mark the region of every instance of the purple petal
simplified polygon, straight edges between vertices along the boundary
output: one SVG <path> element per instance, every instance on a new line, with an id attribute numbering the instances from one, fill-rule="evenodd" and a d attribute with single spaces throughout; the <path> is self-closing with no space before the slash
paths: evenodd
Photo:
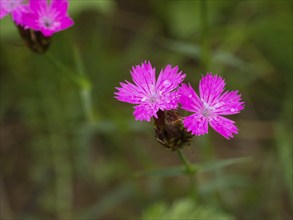
<path id="1" fill-rule="evenodd" d="M 157 114 L 158 109 L 153 108 L 150 106 L 146 104 L 144 104 L 142 105 L 134 106 L 134 110 L 133 114 L 136 120 L 143 121 L 150 121 L 151 117 L 157 117 L 156 112 Z"/>
<path id="2" fill-rule="evenodd" d="M 40 30 L 39 23 L 38 25 L 38 20 L 39 18 L 37 14 L 30 12 L 28 13 L 23 13 L 22 16 L 22 24 L 27 28 L 34 29 L 32 30 L 38 31 Z"/>
<path id="3" fill-rule="evenodd" d="M 115 88 L 119 91 L 114 93 L 117 100 L 133 104 L 140 104 L 143 97 L 143 95 L 139 89 L 138 87 L 133 84 L 126 81 L 126 83 L 120 83 L 121 87 L 117 87 Z"/>
<path id="4" fill-rule="evenodd" d="M 178 91 L 180 98 L 179 97 L 179 102 L 182 106 L 182 109 L 192 112 L 196 112 L 202 107 L 202 103 L 200 99 L 196 93 L 193 89 L 189 83 L 188 87 L 186 84 L 182 84 Z"/>
<path id="5" fill-rule="evenodd" d="M 41 28 L 40 30 L 44 36 L 49 37 L 53 35 L 56 31 L 55 30 L 51 30 L 46 28 Z"/>
<path id="6" fill-rule="evenodd" d="M 155 75 L 155 68 L 152 68 L 152 66 L 150 62 L 147 63 L 146 61 L 140 65 L 138 65 L 134 67 L 132 67 L 132 71 L 130 72 L 133 80 L 137 86 L 142 87 L 140 88 L 146 92 L 144 93 L 148 93 L 155 88 L 155 80 L 156 82 Z"/>
<path id="7" fill-rule="evenodd" d="M 9 12 L 5 10 L 5 9 L 0 6 L 0 19 L 2 19 L 4 17 L 9 14 Z"/>
<path id="8" fill-rule="evenodd" d="M 200 114 L 195 113 L 195 114 L 185 117 L 183 121 L 184 127 L 190 132 L 194 135 L 200 136 L 208 133 L 208 120 Z"/>
<path id="9" fill-rule="evenodd" d="M 222 115 L 227 115 L 236 114 L 240 112 L 240 111 L 244 109 L 244 102 L 241 102 L 241 95 L 237 93 L 239 92 L 237 91 L 232 91 L 228 92 L 228 91 L 221 95 L 218 101 L 218 103 L 213 106 L 215 108 L 214 113 Z"/>
<path id="10" fill-rule="evenodd" d="M 23 17 L 29 12 L 29 8 L 28 5 L 22 5 L 18 7 L 12 12 L 12 17 L 15 23 L 19 25 L 24 25 L 25 27 L 25 23 Z"/>
<path id="11" fill-rule="evenodd" d="M 58 27 L 58 31 L 60 31 L 66 29 L 70 27 L 74 24 L 74 22 L 70 17 L 66 16 L 65 16 L 61 18 L 60 21 L 61 24 L 59 28 Z"/>
<path id="12" fill-rule="evenodd" d="M 200 94 L 201 99 L 202 99 L 210 106 L 214 104 L 214 103 L 223 91 L 225 86 L 225 82 L 222 77 L 221 77 L 217 75 L 214 76 L 210 73 L 209 73 L 205 76 L 203 76 L 200 82 L 199 88 Z"/>
<path id="13" fill-rule="evenodd" d="M 212 118 L 211 118 L 209 122 L 212 128 L 227 139 L 233 138 L 233 134 L 238 134 L 238 129 L 234 124 L 235 122 L 231 120 L 221 116 L 216 116 Z"/>
<path id="14" fill-rule="evenodd" d="M 47 0 L 30 0 L 29 3 L 29 7 L 34 11 L 39 11 L 42 7 L 46 7 L 47 5 Z"/>
<path id="15" fill-rule="evenodd" d="M 0 0 L 0 19 L 2 19 L 2 18 L 10 13 L 13 13 L 25 4 L 23 0 Z M 18 19 L 17 22 L 20 22 Z"/>
<path id="16" fill-rule="evenodd" d="M 176 91 L 172 92 L 170 92 L 162 94 L 162 95 L 158 100 L 156 104 L 160 110 L 161 109 L 162 111 L 167 110 L 176 109 L 178 107 L 179 97 L 178 92 Z"/>
<path id="17" fill-rule="evenodd" d="M 60 15 L 65 15 L 67 11 L 68 5 L 68 1 L 66 0 L 51 0 L 51 5 L 50 3 L 51 10 L 53 10 L 58 11 Z"/>
<path id="18" fill-rule="evenodd" d="M 181 72 L 178 73 L 178 66 L 175 66 L 173 69 L 171 65 L 167 65 L 160 73 L 156 84 L 156 89 L 158 92 L 165 93 L 170 92 L 177 88 L 180 83 L 182 83 L 182 82 L 186 75 Z"/>

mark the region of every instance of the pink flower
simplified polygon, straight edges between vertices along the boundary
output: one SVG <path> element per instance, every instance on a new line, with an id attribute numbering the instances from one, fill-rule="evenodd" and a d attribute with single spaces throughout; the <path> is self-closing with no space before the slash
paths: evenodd
<path id="1" fill-rule="evenodd" d="M 124 83 L 120 83 L 121 87 L 116 87 L 115 98 L 121 101 L 133 104 L 137 104 L 134 107 L 134 115 L 136 120 L 146 121 L 150 121 L 151 117 L 157 118 L 157 113 L 160 109 L 161 111 L 167 110 L 176 109 L 178 105 L 179 97 L 177 91 L 178 85 L 182 82 L 186 75 L 181 72 L 178 73 L 178 67 L 171 68 L 171 65 L 167 65 L 160 73 L 157 80 L 155 74 L 155 68 L 153 68 L 150 62 L 145 62 L 140 65 L 133 67 L 131 73 L 134 84 L 127 81 Z"/>
<path id="2" fill-rule="evenodd" d="M 244 107 L 244 102 L 241 102 L 241 97 L 238 91 L 228 91 L 224 92 L 225 82 L 222 77 L 215 75 L 214 77 L 210 72 L 205 76 L 203 76 L 200 82 L 199 89 L 200 96 L 199 97 L 190 85 L 183 84 L 181 88 L 179 89 L 180 101 L 179 101 L 183 109 L 195 113 L 191 115 L 186 117 L 185 116 L 183 123 L 187 130 L 191 132 L 194 135 L 202 135 L 208 133 L 208 124 L 221 135 L 228 139 L 232 138 L 234 134 L 238 134 L 238 128 L 234 124 L 235 122 L 231 120 L 221 116 L 222 115 L 227 115 L 236 114 L 240 112 Z"/>
<path id="3" fill-rule="evenodd" d="M 50 3 L 46 0 L 30 0 L 29 9 L 31 10 L 23 15 L 23 22 L 26 28 L 32 29 L 36 31 L 42 31 L 43 35 L 47 37 L 51 36 L 56 32 L 58 32 L 68 28 L 74 24 L 73 20 L 67 15 L 68 0 L 51 0 Z"/>
<path id="4" fill-rule="evenodd" d="M 9 14 L 11 14 L 13 19 L 14 20 L 16 24 L 21 25 L 22 23 L 22 16 L 23 12 L 26 12 L 28 8 L 27 4 L 24 3 L 27 1 L 23 0 L 0 0 L 0 19 L 1 19 Z"/>

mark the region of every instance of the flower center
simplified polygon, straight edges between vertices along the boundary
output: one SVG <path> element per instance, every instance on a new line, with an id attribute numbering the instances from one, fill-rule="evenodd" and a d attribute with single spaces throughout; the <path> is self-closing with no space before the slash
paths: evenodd
<path id="1" fill-rule="evenodd" d="M 159 91 L 159 94 L 157 93 L 155 89 L 155 85 L 150 85 L 149 92 L 146 96 L 143 97 L 141 101 L 143 102 L 147 101 L 146 102 L 152 103 L 150 104 L 155 104 L 157 102 L 161 95 Z"/>
<path id="2" fill-rule="evenodd" d="M 155 103 L 157 101 L 158 97 L 159 96 L 155 93 L 153 93 L 149 98 L 149 102 L 151 103 Z"/>
<path id="3" fill-rule="evenodd" d="M 7 11 L 11 12 L 17 7 L 21 5 L 22 1 L 22 0 L 8 0 L 4 1 L 3 9 L 4 7 Z"/>
<path id="4" fill-rule="evenodd" d="M 200 111 L 203 116 L 207 118 L 213 115 L 214 114 L 213 112 L 214 108 L 209 106 L 206 102 L 202 100 L 203 104 L 203 106 Z"/>
<path id="5" fill-rule="evenodd" d="M 54 21 L 54 19 L 52 19 L 52 18 L 48 16 L 44 16 L 43 18 L 42 16 L 40 23 L 41 21 L 42 25 L 46 27 L 46 28 L 51 30 L 56 28 L 56 27 L 60 26 L 60 22 Z"/>
<path id="6" fill-rule="evenodd" d="M 155 93 L 152 93 L 151 95 L 147 97 L 148 96 L 144 96 L 141 100 L 143 102 L 147 101 L 148 102 L 153 104 L 157 102 L 159 96 Z"/>

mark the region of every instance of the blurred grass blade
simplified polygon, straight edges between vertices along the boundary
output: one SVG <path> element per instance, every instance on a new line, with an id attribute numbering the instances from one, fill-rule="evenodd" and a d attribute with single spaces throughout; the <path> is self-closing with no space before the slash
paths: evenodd
<path id="1" fill-rule="evenodd" d="M 201 51 L 200 50 L 200 46 L 197 45 L 192 43 L 188 43 L 166 39 L 163 38 L 160 43 L 161 46 L 172 51 L 178 52 L 180 54 L 190 57 L 198 59 L 200 56 Z"/>
<path id="2" fill-rule="evenodd" d="M 257 75 L 258 77 L 257 71 L 252 67 L 250 63 L 247 62 L 239 57 L 228 51 L 220 50 L 222 49 L 217 49 L 212 52 L 211 61 L 213 63 L 217 63 L 235 68 L 236 68 L 244 73 L 248 73 L 250 74 Z M 184 56 L 193 58 L 193 59 L 197 60 L 199 59 L 202 52 L 202 47 L 193 43 L 188 43 L 181 41 L 177 41 L 163 38 L 160 42 L 160 45 L 164 48 L 171 51 L 181 54 Z M 251 81 L 247 82 L 248 83 Z"/>
<path id="3" fill-rule="evenodd" d="M 280 160 L 280 166 L 282 167 L 281 172 L 283 173 L 284 177 L 289 193 L 291 200 L 292 203 L 293 201 L 293 197 L 292 176 L 293 170 L 292 166 L 293 162 L 292 155 L 293 155 L 292 144 L 293 133 L 292 132 L 292 81 L 291 81 L 289 93 L 283 103 L 282 118 L 283 120 L 277 123 L 275 127 L 277 148 L 276 146 L 279 162 Z"/>
<path id="4" fill-rule="evenodd" d="M 95 9 L 99 11 L 104 14 L 109 14 L 113 12 L 115 10 L 116 6 L 115 1 L 111 0 L 105 0 L 103 1 L 71 1 L 70 4 L 69 10 L 70 14 L 74 14 L 72 15 L 78 14 L 85 10 L 90 9 Z"/>
<path id="5" fill-rule="evenodd" d="M 186 173 L 186 168 L 183 166 L 178 166 L 174 167 L 171 167 L 159 169 L 153 169 L 142 171 L 137 172 L 133 175 L 136 177 L 149 176 L 176 176 L 185 175 Z"/>
<path id="6" fill-rule="evenodd" d="M 237 158 L 227 159 L 210 162 L 209 162 L 202 164 L 198 165 L 198 171 L 202 172 L 211 170 L 222 169 L 228 166 L 235 165 L 240 163 L 244 163 L 252 161 L 252 158 L 250 157 L 241 157 Z"/>
<path id="7" fill-rule="evenodd" d="M 73 71 L 56 58 L 52 54 L 48 52 L 45 56 L 47 57 L 50 62 L 60 70 L 61 70 L 60 72 L 67 78 L 73 82 L 78 86 L 83 88 L 84 87 L 88 87 L 89 85 L 89 84 L 88 80 L 83 77 L 82 77 L 78 75 Z"/>
<path id="8" fill-rule="evenodd" d="M 225 167 L 237 164 L 242 163 L 248 162 L 252 160 L 251 157 L 239 157 L 241 158 L 236 158 L 221 160 L 206 163 L 202 164 L 192 164 L 192 167 L 200 172 L 208 171 L 213 170 L 225 168 Z M 135 177 L 150 176 L 174 176 L 187 175 L 185 166 L 174 166 L 176 167 L 171 167 L 159 169 L 153 169 L 141 171 L 136 172 L 134 175 Z"/>
<path id="9" fill-rule="evenodd" d="M 87 82 L 80 88 L 80 94 L 85 115 L 87 119 L 87 120 L 90 124 L 94 124 L 96 120 L 93 110 L 92 95 L 91 96 L 92 91 L 92 87 L 91 83 L 86 74 L 86 73 L 82 59 L 79 51 L 76 45 L 74 47 L 74 58 L 76 67 L 76 71 L 80 74 L 82 80 L 83 79 L 84 79 L 81 83 Z"/>

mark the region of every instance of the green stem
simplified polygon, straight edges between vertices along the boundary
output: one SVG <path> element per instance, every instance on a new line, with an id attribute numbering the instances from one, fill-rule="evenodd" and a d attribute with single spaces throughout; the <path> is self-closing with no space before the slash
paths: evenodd
<path id="1" fill-rule="evenodd" d="M 87 89 L 81 89 L 80 92 L 81 98 L 83 105 L 83 107 L 87 120 L 90 124 L 94 124 L 95 120 L 96 121 L 93 111 L 92 105 L 91 90 Z"/>
<path id="2" fill-rule="evenodd" d="M 197 188 L 196 175 L 195 177 L 196 171 L 197 171 L 195 166 L 190 163 L 189 161 L 182 152 L 181 150 L 177 150 L 177 153 L 179 157 L 184 164 L 186 169 L 186 175 L 190 176 L 189 177 L 190 185 L 190 191 L 191 195 L 195 200 L 197 197 Z"/>
<path id="3" fill-rule="evenodd" d="M 195 170 L 194 169 L 192 165 L 182 152 L 181 150 L 177 150 L 177 153 L 179 157 L 184 164 L 186 168 L 186 172 L 189 173 L 194 173 Z"/>
<path id="4" fill-rule="evenodd" d="M 88 81 L 87 83 L 86 79 L 82 79 L 82 78 L 78 76 L 70 69 L 57 59 L 51 54 L 48 52 L 46 55 L 46 56 L 50 62 L 60 70 L 62 70 L 54 73 L 62 73 L 63 75 L 64 76 L 72 82 L 79 87 L 83 87 L 88 86 Z"/>
<path id="5" fill-rule="evenodd" d="M 81 99 L 84 113 L 87 120 L 90 124 L 94 124 L 95 120 L 96 122 L 95 116 L 93 110 L 92 98 L 91 95 L 92 87 L 90 82 L 86 76 L 82 63 L 81 58 L 76 48 L 75 48 L 74 52 L 75 58 L 76 67 L 79 74 L 80 75 L 78 75 L 73 71 L 49 53 L 46 55 L 51 62 L 59 69 L 61 70 L 60 72 L 67 78 L 75 84 L 79 89 Z"/>
<path id="6" fill-rule="evenodd" d="M 207 7 L 207 0 L 200 0 L 200 23 L 201 41 L 201 61 L 203 69 L 204 69 L 208 68 L 209 62 L 209 46 L 208 31 L 208 27 L 207 12 L 208 14 Z"/>
<path id="7" fill-rule="evenodd" d="M 92 90 L 92 87 L 89 80 L 87 80 L 88 84 L 80 88 L 80 92 L 81 98 L 83 104 L 83 108 L 87 119 L 90 124 L 94 124 L 95 120 L 96 122 L 95 116 L 93 110 L 92 98 L 91 94 Z M 86 73 L 84 67 L 82 60 L 82 59 L 78 50 L 77 46 L 75 46 L 74 49 L 74 54 L 76 66 L 76 68 L 82 79 L 87 79 Z"/>

